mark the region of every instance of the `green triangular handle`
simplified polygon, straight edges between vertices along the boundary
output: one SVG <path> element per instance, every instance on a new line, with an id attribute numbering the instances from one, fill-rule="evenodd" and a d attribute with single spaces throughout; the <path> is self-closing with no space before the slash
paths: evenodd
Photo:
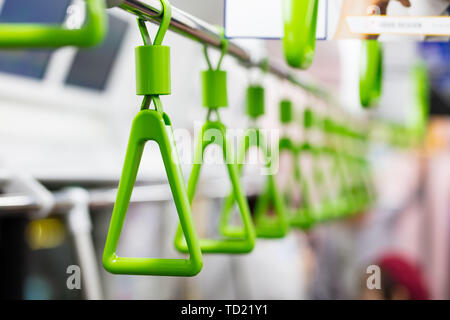
<path id="1" fill-rule="evenodd" d="M 25 23 L 10 23 L 12 24 L 0 23 L 0 47 L 7 48 L 52 47 L 74 46 L 83 47 L 96 45 L 102 41 L 107 31 L 107 17 L 104 0 L 86 0 L 86 24 L 79 29 L 68 29 L 61 26 L 57 26 Z"/>
<path id="2" fill-rule="evenodd" d="M 302 148 L 292 149 L 296 147 L 294 147 L 293 145 L 290 149 L 293 155 L 294 159 L 293 163 L 294 179 L 295 183 L 300 187 L 300 191 L 302 196 L 302 203 L 301 207 L 296 210 L 291 210 L 289 215 L 290 219 L 290 225 L 304 230 L 309 230 L 317 221 L 317 213 L 313 209 L 310 203 L 309 187 L 308 186 L 307 181 L 303 179 L 300 166 L 300 159 L 302 151 Z M 284 147 L 290 145 L 285 142 L 282 145 L 280 140 L 280 153 Z"/>
<path id="3" fill-rule="evenodd" d="M 103 264 L 106 270 L 113 273 L 124 274 L 179 276 L 193 276 L 199 273 L 202 268 L 202 257 L 198 239 L 193 224 L 190 206 L 185 184 L 179 163 L 169 118 L 166 114 L 162 114 L 154 110 L 143 110 L 138 113 L 133 122 L 121 178 L 118 189 L 117 196 L 106 241 L 103 257 Z M 187 247 L 190 254 L 190 259 L 170 259 L 148 258 L 120 257 L 116 255 L 117 246 L 127 211 L 146 141 L 155 141 L 159 146 L 170 186 L 180 221 L 181 227 L 187 241 Z"/>
<path id="4" fill-rule="evenodd" d="M 267 186 L 265 192 L 258 198 L 255 209 L 254 216 L 257 236 L 261 238 L 281 238 L 286 236 L 289 228 L 289 222 L 284 202 L 277 188 L 274 175 L 268 175 L 267 180 Z M 269 217 L 268 214 L 271 202 L 273 204 L 275 215 L 274 217 Z"/>
<path id="5" fill-rule="evenodd" d="M 280 238 L 285 236 L 288 230 L 289 224 L 285 207 L 277 188 L 273 173 L 269 172 L 267 176 L 266 186 L 262 194 L 258 197 L 254 212 L 256 236 L 262 238 Z M 250 148 L 254 146 L 260 149 L 265 157 L 266 167 L 270 170 L 271 163 L 270 156 L 264 137 L 260 130 L 256 128 L 252 128 L 247 130 L 242 142 L 238 168 L 241 175 L 242 173 L 243 164 L 247 153 Z M 232 235 L 240 230 L 229 226 L 230 216 L 236 200 L 232 192 L 225 200 L 223 205 L 220 223 L 220 230 L 223 235 Z M 275 214 L 274 219 L 268 216 L 271 202 L 273 203 Z"/>
<path id="6" fill-rule="evenodd" d="M 313 210 L 316 221 L 321 222 L 329 220 L 335 217 L 336 211 L 335 203 L 333 203 L 333 199 L 331 199 L 329 187 L 326 182 L 324 177 L 323 172 L 319 166 L 320 161 L 319 159 L 324 156 L 322 148 L 310 145 L 309 143 L 304 143 L 301 147 L 302 152 L 309 152 L 313 158 L 313 171 L 314 183 L 318 185 L 320 189 L 323 193 L 321 195 L 321 200 L 319 204 L 313 208 Z"/>
<path id="7" fill-rule="evenodd" d="M 350 187 L 348 173 L 346 172 L 347 168 L 344 160 L 342 155 L 338 152 L 329 150 L 329 154 L 333 157 L 334 162 L 333 165 L 332 172 L 339 180 L 338 200 L 339 206 L 338 210 L 336 213 L 337 217 L 347 216 L 352 213 L 355 207 L 355 202 L 356 198 Z"/>
<path id="8" fill-rule="evenodd" d="M 243 224 L 243 228 L 234 234 L 223 239 L 200 239 L 200 247 L 203 253 L 247 253 L 253 250 L 255 243 L 255 232 L 248 205 L 246 198 L 243 193 L 239 177 L 237 165 L 226 137 L 226 128 L 220 121 L 207 121 L 202 128 L 197 143 L 192 171 L 188 183 L 188 193 L 189 201 L 192 202 L 195 195 L 197 185 L 203 161 L 203 155 L 206 147 L 212 144 L 216 144 L 222 147 L 223 155 L 233 190 L 233 194 L 236 199 L 240 212 Z M 175 245 L 176 249 L 182 252 L 186 252 L 187 248 L 179 227 L 175 236 Z"/>

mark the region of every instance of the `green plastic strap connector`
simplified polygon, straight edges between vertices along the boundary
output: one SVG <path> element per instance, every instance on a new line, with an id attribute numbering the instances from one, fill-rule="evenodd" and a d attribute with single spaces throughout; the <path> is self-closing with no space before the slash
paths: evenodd
<path id="1" fill-rule="evenodd" d="M 304 110 L 303 117 L 303 127 L 306 129 L 312 128 L 312 127 L 314 123 L 314 117 L 313 113 L 311 109 L 308 108 Z"/>
<path id="2" fill-rule="evenodd" d="M 170 62 L 170 47 L 166 46 L 159 46 L 154 45 L 150 46 L 140 46 L 135 48 L 136 70 L 136 95 L 169 95 L 171 91 Z"/>
<path id="3" fill-rule="evenodd" d="M 382 92 L 383 64 L 383 52 L 381 43 L 376 40 L 363 40 L 361 45 L 360 64 L 360 78 L 359 82 L 360 102 L 363 107 L 367 108 L 375 106 L 377 104 Z"/>
<path id="4" fill-rule="evenodd" d="M 257 85 L 250 85 L 247 89 L 247 94 L 246 99 L 247 97 L 246 110 L 247 114 L 250 118 L 255 119 L 265 114 L 265 90 L 263 86 Z"/>
<path id="5" fill-rule="evenodd" d="M 201 251 L 205 253 L 227 253 L 234 254 L 247 253 L 253 250 L 255 243 L 255 232 L 246 198 L 241 187 L 237 165 L 231 150 L 231 147 L 226 138 L 226 128 L 220 121 L 207 121 L 204 125 L 198 138 L 194 159 L 194 163 L 188 184 L 188 192 L 189 200 L 191 204 L 194 198 L 201 169 L 203 161 L 203 155 L 206 147 L 212 144 L 216 144 L 222 147 L 223 155 L 232 187 L 234 199 L 236 199 L 243 225 L 244 226 L 232 234 L 220 239 L 212 239 L 208 238 L 200 239 L 200 243 Z M 181 252 L 186 252 L 188 248 L 179 227 L 175 237 L 175 247 Z"/>
<path id="6" fill-rule="evenodd" d="M 160 46 L 153 45 L 149 46 L 140 46 L 135 48 L 136 70 L 136 95 L 169 95 L 171 91 L 170 60 L 170 47 L 166 46 Z"/>
<path id="7" fill-rule="evenodd" d="M 138 24 L 144 42 L 144 46 L 139 46 L 135 48 L 136 74 L 136 95 L 169 95 L 171 92 L 170 54 L 170 47 L 161 45 L 170 24 L 171 16 L 171 6 L 162 1 L 163 7 L 163 16 L 160 27 L 158 31 L 153 44 L 146 28 L 144 20 L 138 18 Z"/>
<path id="8" fill-rule="evenodd" d="M 275 177 L 271 170 L 272 160 L 271 162 L 270 151 L 267 145 L 264 137 L 260 130 L 256 128 L 250 128 L 244 136 L 240 151 L 238 170 L 241 176 L 244 161 L 250 147 L 257 147 L 262 153 L 265 158 L 265 163 L 266 167 L 269 172 L 265 186 L 262 192 L 257 199 L 254 211 L 254 217 L 256 233 L 257 237 L 264 238 L 280 238 L 285 236 L 288 230 L 289 224 L 284 203 L 276 185 Z M 229 222 L 231 213 L 235 202 L 235 198 L 232 192 L 225 200 L 223 205 L 220 226 L 221 233 L 225 235 L 230 235 L 234 231 L 230 231 Z M 269 216 L 269 211 L 273 204 L 274 216 Z"/>
<path id="9" fill-rule="evenodd" d="M 285 136 L 279 140 L 279 155 L 283 152 L 287 152 L 293 157 L 293 185 L 280 192 L 283 196 L 283 203 L 288 221 L 290 226 L 300 228 L 304 230 L 309 229 L 313 226 L 314 221 L 312 218 L 309 202 L 309 191 L 307 183 L 301 176 L 301 172 L 299 163 L 301 150 L 289 137 Z M 282 123 L 290 123 L 292 118 L 292 103 L 287 100 L 283 100 L 280 104 L 280 116 Z M 295 199 L 298 195 L 297 192 L 301 192 L 301 207 L 298 209 Z"/>
<path id="10" fill-rule="evenodd" d="M 280 119 L 281 123 L 286 124 L 290 123 L 292 121 L 293 117 L 293 111 L 292 102 L 289 100 L 282 100 L 280 103 Z"/>
<path id="11" fill-rule="evenodd" d="M 216 108 L 228 106 L 227 87 L 227 75 L 226 71 L 220 70 L 213 70 L 209 69 L 202 72 L 202 82 L 203 104 L 204 107 L 216 109 Z"/>
<path id="12" fill-rule="evenodd" d="M 29 48 L 33 47 L 50 48 L 68 46 L 86 47 L 99 44 L 103 39 L 107 31 L 107 17 L 104 0 L 86 0 L 86 18 L 87 22 L 79 29 L 70 29 L 60 26 L 45 25 L 41 24 L 19 23 L 8 24 L 4 23 L 0 23 L 0 48 Z"/>
<path id="13" fill-rule="evenodd" d="M 228 50 L 229 43 L 227 39 L 223 36 L 223 30 L 221 30 L 222 36 L 222 41 L 221 56 L 218 63 L 217 67 L 213 68 L 210 60 L 208 54 L 206 45 L 204 48 L 204 54 L 209 68 L 201 73 L 202 86 L 203 102 L 203 106 L 211 109 L 215 109 L 228 106 L 227 81 L 227 75 L 226 71 L 220 70 L 223 59 L 225 55 Z"/>
<path id="14" fill-rule="evenodd" d="M 185 184 L 180 166 L 169 115 L 164 113 L 158 91 L 151 98 L 155 105 L 155 110 L 143 109 L 137 114 L 133 122 L 121 177 L 103 255 L 103 267 L 111 273 L 145 275 L 184 276 L 194 276 L 200 272 L 203 264 L 201 251 L 193 223 L 190 205 Z M 189 259 L 171 259 L 149 258 L 123 257 L 118 256 L 116 252 L 118 243 L 123 226 L 145 145 L 146 141 L 155 141 L 159 147 L 179 218 L 182 232 L 186 240 L 187 251 L 190 255 Z M 166 0 L 161 0 L 164 12 L 162 22 L 155 41 L 156 46 L 160 46 L 171 19 L 170 3 Z M 138 21 L 145 45 L 151 41 L 143 20 L 138 19 Z M 144 99 L 143 107 L 147 107 L 150 102 L 147 95 Z M 152 75 L 152 79 L 157 79 L 157 75 Z M 155 70 L 148 70 L 149 74 Z M 146 88 L 154 91 L 150 86 Z M 147 44 L 142 48 L 148 48 Z M 146 52 L 147 49 L 139 49 Z M 147 54 L 144 53 L 141 58 Z"/>
<path id="15" fill-rule="evenodd" d="M 318 0 L 283 0 L 284 26 L 284 31 L 283 46 L 286 59 L 288 64 L 295 68 L 306 69 L 310 67 L 313 61 L 315 53 L 316 31 L 318 11 Z"/>

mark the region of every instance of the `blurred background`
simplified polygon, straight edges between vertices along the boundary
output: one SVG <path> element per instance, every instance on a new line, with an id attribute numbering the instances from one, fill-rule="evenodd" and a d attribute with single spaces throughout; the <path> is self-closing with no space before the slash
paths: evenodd
<path id="1" fill-rule="evenodd" d="M 381 280 L 392 287 L 390 298 L 409 298 L 419 291 L 419 298 L 450 299 L 450 42 L 384 42 L 383 94 L 377 108 L 369 110 L 360 107 L 358 87 L 360 40 L 318 41 L 313 66 L 306 71 L 290 70 L 306 82 L 310 82 L 332 93 L 336 100 L 331 103 L 267 74 L 244 68 L 231 57 L 224 58 L 223 69 L 228 71 L 229 108 L 220 109 L 222 121 L 233 130 L 249 126 L 245 111 L 246 88 L 251 82 L 262 81 L 266 89 L 266 113 L 259 123 L 262 128 L 286 132 L 300 144 L 306 137 L 301 118 L 306 107 L 323 116 L 339 115 L 370 131 L 373 123 L 385 123 L 395 127 L 409 127 L 413 122 L 418 89 L 411 74 L 418 62 L 425 64 L 430 83 L 429 112 L 425 132 L 412 143 L 406 143 L 408 131 L 397 131 L 387 138 L 381 131 L 380 140 L 365 142 L 364 149 L 371 168 L 371 182 L 376 192 L 376 199 L 371 206 L 354 216 L 320 224 L 307 231 L 292 229 L 285 238 L 276 240 L 257 240 L 254 251 L 246 255 L 204 255 L 204 266 L 200 274 L 192 278 L 111 275 L 103 269 L 101 260 L 114 200 L 114 192 L 120 176 L 132 119 L 139 110 L 142 98 L 135 95 L 134 48 L 142 43 L 134 16 L 116 8 L 108 10 L 109 30 L 105 43 L 93 49 L 64 48 L 56 50 L 0 50 L 0 297 L 10 299 L 357 299 L 368 296 L 364 289 L 368 266 L 376 265 L 393 270 L 390 278 Z M 180 257 L 172 244 L 178 220 L 161 158 L 155 145 L 147 145 L 139 171 L 138 178 L 117 251 L 124 256 L 155 257 Z M 207 115 L 201 104 L 200 71 L 207 68 L 200 44 L 169 31 L 163 43 L 171 47 L 172 95 L 162 97 L 164 108 L 171 118 L 176 136 L 192 138 L 180 153 L 185 181 L 189 177 L 194 137 Z M 192 204 L 198 232 L 215 227 L 222 201 L 229 191 L 225 166 L 204 167 L 199 183 L 201 191 Z M 69 5 L 78 4 L 70 0 L 2 0 L 0 7 L 0 22 L 64 23 Z M 171 0 L 172 5 L 211 24 L 223 25 L 223 0 Z M 268 57 L 272 63 L 286 67 L 280 40 L 234 40 L 256 59 Z M 295 121 L 283 129 L 279 119 L 279 101 L 287 97 L 293 102 Z M 68 266 L 81 266 L 81 290 L 70 290 L 67 285 Z M 243 179 L 248 198 L 260 192 L 258 179 Z M 52 208 L 55 198 L 62 203 L 49 214 L 42 207 Z M 280 166 L 278 175 L 290 175 L 289 166 Z M 218 55 L 217 50 L 209 50 L 214 62 Z M 157 31 L 155 25 L 149 24 L 150 33 Z M 37 206 L 35 198 L 41 199 L 45 205 Z"/>

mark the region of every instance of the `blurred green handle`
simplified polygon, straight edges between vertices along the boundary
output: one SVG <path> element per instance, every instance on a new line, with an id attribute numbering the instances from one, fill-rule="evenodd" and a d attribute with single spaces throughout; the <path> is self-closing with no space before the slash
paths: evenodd
<path id="1" fill-rule="evenodd" d="M 284 20 L 284 32 L 283 45 L 286 61 L 292 67 L 302 69 L 306 69 L 310 67 L 313 61 L 315 53 L 316 32 L 318 9 L 318 0 L 284 0 L 283 4 Z"/>
<path id="2" fill-rule="evenodd" d="M 60 26 L 45 25 L 41 24 L 19 23 L 0 24 L 0 47 L 7 48 L 38 47 L 57 47 L 70 46 L 87 47 L 95 45 L 102 41 L 107 31 L 107 18 L 104 0 L 86 0 L 86 23 L 79 29 L 70 29 Z"/>
<path id="3" fill-rule="evenodd" d="M 383 53 L 381 43 L 376 40 L 363 40 L 361 50 L 360 73 L 359 88 L 361 105 L 366 108 L 372 107 L 376 105 L 381 95 L 382 91 L 383 63 Z"/>

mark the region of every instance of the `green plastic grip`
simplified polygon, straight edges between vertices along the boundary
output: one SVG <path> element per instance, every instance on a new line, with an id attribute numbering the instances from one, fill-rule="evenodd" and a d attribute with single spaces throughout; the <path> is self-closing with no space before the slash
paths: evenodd
<path id="1" fill-rule="evenodd" d="M 360 101 L 361 105 L 366 108 L 372 107 L 376 105 L 381 95 L 382 91 L 383 65 L 383 53 L 381 43 L 376 40 L 363 40 L 361 45 L 359 85 Z"/>
<path id="2" fill-rule="evenodd" d="M 202 79 L 203 106 L 209 108 L 216 109 L 220 107 L 224 107 L 228 106 L 227 85 L 227 75 L 226 71 L 210 69 L 203 71 L 201 75 Z"/>
<path id="3" fill-rule="evenodd" d="M 20 23 L 6 24 L 4 23 L 0 24 L 0 47 L 5 48 L 23 48 L 40 47 L 45 48 L 69 46 L 86 47 L 99 44 L 103 39 L 107 31 L 107 17 L 104 0 L 86 0 L 86 18 L 87 22 L 79 29 L 68 29 L 61 26 L 55 26 L 38 24 Z"/>
<path id="4" fill-rule="evenodd" d="M 304 129 L 309 129 L 313 127 L 314 121 L 314 115 L 311 109 L 307 108 L 304 110 L 303 117 L 303 125 Z"/>
<path id="5" fill-rule="evenodd" d="M 292 102 L 289 100 L 282 100 L 280 103 L 280 122 L 284 124 L 287 124 L 291 122 L 293 118 L 293 111 Z"/>
<path id="6" fill-rule="evenodd" d="M 246 110 L 247 114 L 250 118 L 255 119 L 264 114 L 265 110 L 265 91 L 263 86 L 257 85 L 248 86 L 246 96 L 247 101 L 246 106 Z"/>
<path id="7" fill-rule="evenodd" d="M 267 176 L 266 184 L 256 202 L 254 213 L 255 228 L 257 237 L 262 238 L 280 238 L 285 236 L 288 230 L 289 224 L 284 203 L 276 185 L 275 177 L 273 173 L 269 173 Z M 244 135 L 240 153 L 238 169 L 240 174 L 242 173 L 243 165 L 246 155 L 249 149 L 254 146 L 260 149 L 265 157 L 266 167 L 270 168 L 271 164 L 270 157 L 270 153 L 264 140 L 264 136 L 259 129 L 251 128 Z M 225 235 L 233 233 L 228 226 L 228 222 L 235 202 L 235 198 L 232 192 L 225 200 L 223 205 L 221 219 L 220 223 L 221 233 Z M 271 204 L 273 204 L 274 213 L 273 217 L 268 215 Z"/>
<path id="8" fill-rule="evenodd" d="M 283 0 L 284 26 L 284 30 L 283 47 L 286 60 L 289 65 L 295 68 L 306 69 L 310 67 L 313 61 L 315 53 L 316 32 L 318 9 L 318 0 Z"/>
<path id="9" fill-rule="evenodd" d="M 255 232 L 251 217 L 249 208 L 240 183 L 237 165 L 226 137 L 226 128 L 220 121 L 207 121 L 204 125 L 198 138 L 192 171 L 188 183 L 188 196 L 191 204 L 194 198 L 201 169 L 203 161 L 203 155 L 206 147 L 212 144 L 216 144 L 222 147 L 224 160 L 226 163 L 228 174 L 232 185 L 233 195 L 237 202 L 240 213 L 242 219 L 243 227 L 229 236 L 219 239 L 212 239 L 208 238 L 200 239 L 200 243 L 201 251 L 205 253 L 228 253 L 235 254 L 252 252 L 255 244 Z M 174 244 L 177 250 L 181 252 L 187 252 L 188 248 L 182 234 L 180 226 L 176 233 Z"/>
<path id="10" fill-rule="evenodd" d="M 190 205 L 179 161 L 170 120 L 167 114 L 163 112 L 163 108 L 159 95 L 170 93 L 169 48 L 161 45 L 171 19 L 171 6 L 167 0 L 161 0 L 164 11 L 160 27 L 155 39 L 154 45 L 150 45 L 150 39 L 144 21 L 138 18 L 138 23 L 145 46 L 138 47 L 136 51 L 137 90 L 139 94 L 145 95 L 141 110 L 134 119 L 131 130 L 121 178 L 119 184 L 117 195 L 103 254 L 103 265 L 106 270 L 112 273 L 125 274 L 177 276 L 194 276 L 200 272 L 203 264 L 201 251 L 193 223 Z M 190 255 L 189 259 L 172 259 L 150 258 L 119 257 L 116 252 L 118 243 L 136 179 L 146 141 L 154 141 L 158 144 L 184 236 L 187 248 Z M 150 97 L 155 106 L 155 110 L 149 110 Z M 158 76 L 163 77 L 162 84 L 158 83 Z M 165 65 L 159 65 L 162 61 Z M 158 72 L 164 72 L 160 76 Z M 151 66 L 150 70 L 145 68 Z"/>
<path id="11" fill-rule="evenodd" d="M 159 45 L 145 45 L 143 46 L 139 46 L 135 48 L 136 72 L 136 95 L 169 95 L 171 92 L 170 56 L 170 47 Z"/>
<path id="12" fill-rule="evenodd" d="M 202 267 L 202 257 L 198 239 L 193 224 L 189 200 L 187 196 L 185 184 L 179 164 L 178 157 L 168 116 L 155 110 L 142 110 L 136 116 L 133 122 L 121 178 L 118 189 L 116 202 L 113 211 L 103 256 L 103 265 L 106 270 L 112 273 L 144 275 L 187 276 L 193 276 L 199 273 Z M 128 257 L 119 257 L 116 253 L 118 243 L 138 171 L 144 147 L 146 141 L 156 141 L 159 147 L 178 214 L 182 231 L 185 237 L 190 258 L 184 259 L 138 258 Z"/>

